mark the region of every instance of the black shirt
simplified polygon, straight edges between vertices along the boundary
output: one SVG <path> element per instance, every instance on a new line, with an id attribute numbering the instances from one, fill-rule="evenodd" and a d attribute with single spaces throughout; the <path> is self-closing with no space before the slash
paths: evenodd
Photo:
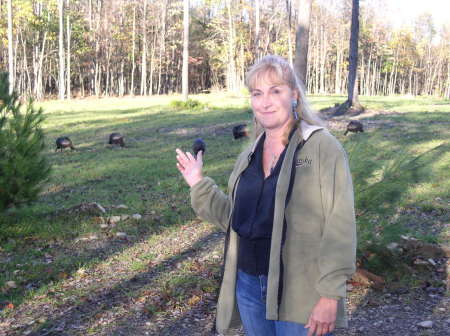
<path id="1" fill-rule="evenodd" d="M 265 136 L 264 134 L 259 142 L 248 166 L 241 175 L 237 188 L 235 203 L 232 220 L 232 228 L 239 234 L 240 238 L 238 257 L 238 267 L 245 272 L 254 275 L 268 274 L 270 251 L 271 236 L 273 224 L 275 195 L 277 181 L 286 150 L 286 147 L 281 154 L 276 165 L 267 178 L 264 178 L 263 163 L 263 148 Z"/>

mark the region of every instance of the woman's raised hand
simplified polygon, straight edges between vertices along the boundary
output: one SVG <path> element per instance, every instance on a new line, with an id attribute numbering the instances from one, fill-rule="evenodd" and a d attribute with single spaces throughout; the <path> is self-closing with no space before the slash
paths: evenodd
<path id="1" fill-rule="evenodd" d="M 202 169 L 203 163 L 202 158 L 203 152 L 199 151 L 196 158 L 189 152 L 184 153 L 183 151 L 178 148 L 176 149 L 177 157 L 176 155 L 177 161 L 177 167 L 178 169 L 189 186 L 192 187 L 197 183 L 203 178 L 202 173 Z"/>

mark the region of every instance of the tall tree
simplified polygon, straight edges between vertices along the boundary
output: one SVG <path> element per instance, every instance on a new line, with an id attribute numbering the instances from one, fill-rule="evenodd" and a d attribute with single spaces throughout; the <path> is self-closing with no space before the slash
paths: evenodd
<path id="1" fill-rule="evenodd" d="M 226 78 L 227 76 L 227 81 L 226 88 L 231 91 L 236 91 L 238 86 L 237 81 L 236 66 L 235 53 L 236 45 L 235 36 L 236 38 L 235 26 L 233 18 L 233 0 L 228 0 L 227 3 L 228 25 L 228 54 L 227 73 Z"/>
<path id="2" fill-rule="evenodd" d="M 136 62 L 135 61 L 135 53 L 136 45 L 135 41 L 136 35 L 136 2 L 133 2 L 133 13 L 132 34 L 132 52 L 131 56 L 132 62 L 131 76 L 130 87 L 130 93 L 133 97 L 135 92 L 134 84 L 135 66 Z"/>
<path id="3" fill-rule="evenodd" d="M 71 99 L 71 36 L 70 15 L 70 0 L 67 0 L 67 20 L 66 24 L 67 51 L 67 62 L 66 75 L 67 99 Z"/>
<path id="4" fill-rule="evenodd" d="M 14 65 L 13 44 L 13 31 L 12 10 L 12 0 L 8 0 L 7 4 L 8 10 L 7 8 L 8 22 L 8 58 L 9 80 L 9 93 L 11 94 L 13 91 L 15 82 L 14 81 L 15 76 L 14 75 Z"/>
<path id="5" fill-rule="evenodd" d="M 141 68 L 141 85 L 140 94 L 142 95 L 146 95 L 147 93 L 147 0 L 143 0 L 143 22 L 142 26 L 143 32 L 142 53 Z"/>
<path id="6" fill-rule="evenodd" d="M 158 75 L 157 94 L 161 94 L 162 78 L 162 61 L 166 51 L 166 32 L 168 4 L 168 0 L 164 0 L 162 6 L 162 18 L 161 22 L 160 39 L 159 56 Z"/>
<path id="7" fill-rule="evenodd" d="M 309 35 L 311 14 L 312 4 L 312 0 L 298 0 L 298 20 L 296 36 L 295 67 L 296 72 L 298 77 L 305 86 L 305 88 L 307 87 L 306 83 L 307 67 L 308 54 L 309 42 Z"/>
<path id="8" fill-rule="evenodd" d="M 182 90 L 183 100 L 187 101 L 188 97 L 188 70 L 189 48 L 189 0 L 184 0 L 184 7 L 183 24 L 184 28 L 183 41 L 183 56 L 182 79 Z"/>
<path id="9" fill-rule="evenodd" d="M 262 55 L 261 56 L 260 39 L 260 0 L 255 0 L 255 51 L 256 59 L 260 59 Z"/>
<path id="10" fill-rule="evenodd" d="M 348 113 L 357 113 L 363 111 L 363 108 L 359 101 L 358 96 L 357 74 L 358 62 L 358 52 L 359 30 L 359 0 L 352 0 L 352 10 L 351 31 L 349 53 L 349 63 L 348 86 L 348 97 L 347 101 L 340 105 L 335 111 L 334 115 L 342 115 Z"/>
<path id="11" fill-rule="evenodd" d="M 292 10 L 291 2 L 290 0 L 286 0 L 286 7 L 288 18 L 288 27 L 287 31 L 288 37 L 288 59 L 291 66 L 295 65 L 293 63 L 293 62 L 291 34 Z"/>
<path id="12" fill-rule="evenodd" d="M 64 32 L 63 18 L 64 12 L 64 0 L 59 0 L 58 2 L 59 24 L 59 94 L 58 96 L 60 100 L 64 99 L 65 92 L 64 77 L 64 44 L 63 40 Z"/>

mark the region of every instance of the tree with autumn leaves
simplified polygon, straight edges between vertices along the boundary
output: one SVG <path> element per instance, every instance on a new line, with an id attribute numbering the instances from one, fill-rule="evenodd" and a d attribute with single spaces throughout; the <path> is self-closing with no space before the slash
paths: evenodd
<path id="1" fill-rule="evenodd" d="M 182 93 L 183 44 L 184 34 L 184 0 L 85 0 L 81 1 L 59 0 L 0 0 L 0 67 L 10 72 L 12 87 L 22 96 L 40 98 L 62 96 L 59 90 L 64 87 L 64 97 L 143 95 Z M 301 61 L 299 55 L 303 55 L 303 75 L 309 94 L 341 94 L 348 89 L 349 81 L 348 71 L 350 56 L 351 16 L 352 0 L 314 1 L 309 0 L 283 1 L 261 0 L 204 0 L 189 3 L 189 54 L 188 58 L 189 94 L 198 93 L 212 88 L 240 91 L 246 70 L 263 54 L 279 54 L 294 63 Z M 361 94 L 372 95 L 410 94 L 450 97 L 450 26 L 437 26 L 426 13 L 409 26 L 399 29 L 390 26 L 376 6 L 379 0 L 361 2 L 359 47 L 357 54 L 358 80 L 356 86 Z M 309 25 L 303 25 L 305 12 L 301 6 L 310 6 Z M 308 47 L 306 66 L 302 49 Z M 301 29 L 310 30 L 302 33 Z"/>

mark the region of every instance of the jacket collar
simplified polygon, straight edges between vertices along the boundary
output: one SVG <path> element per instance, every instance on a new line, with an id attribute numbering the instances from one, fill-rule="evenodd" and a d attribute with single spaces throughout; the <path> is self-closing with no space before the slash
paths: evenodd
<path id="1" fill-rule="evenodd" d="M 312 125 L 303 120 L 301 120 L 300 127 L 302 134 L 302 136 L 304 141 L 307 141 L 312 134 L 316 131 L 324 128 L 324 127 Z"/>
<path id="2" fill-rule="evenodd" d="M 319 130 L 324 129 L 324 127 L 313 125 L 310 124 L 303 120 L 302 121 L 301 119 L 299 131 L 298 129 L 291 138 L 291 141 L 296 141 L 298 144 L 299 140 L 295 135 L 298 134 L 302 140 L 302 137 L 304 141 L 307 141 L 313 133 Z M 249 160 L 255 151 L 258 144 L 261 138 L 265 132 L 261 132 L 257 137 L 250 149 L 247 156 Z"/>

